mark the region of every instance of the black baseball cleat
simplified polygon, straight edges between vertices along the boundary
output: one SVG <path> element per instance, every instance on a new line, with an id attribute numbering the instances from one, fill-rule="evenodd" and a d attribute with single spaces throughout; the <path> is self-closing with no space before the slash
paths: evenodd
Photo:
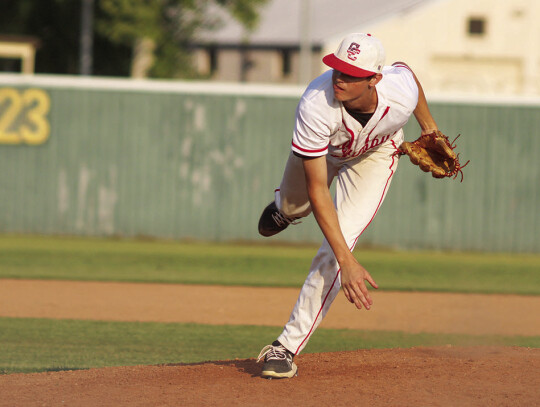
<path id="1" fill-rule="evenodd" d="M 294 354 L 286 349 L 280 342 L 276 340 L 270 345 L 265 346 L 261 351 L 257 359 L 257 362 L 264 358 L 264 363 L 261 376 L 264 378 L 271 379 L 291 378 L 297 375 L 297 365 L 293 362 Z"/>
<path id="2" fill-rule="evenodd" d="M 296 220 L 300 218 L 289 217 L 281 213 L 274 202 L 272 202 L 265 208 L 260 218 L 258 226 L 259 233 L 263 236 L 268 237 L 272 236 L 279 233 L 285 229 L 291 224 L 297 224 L 302 222 Z"/>

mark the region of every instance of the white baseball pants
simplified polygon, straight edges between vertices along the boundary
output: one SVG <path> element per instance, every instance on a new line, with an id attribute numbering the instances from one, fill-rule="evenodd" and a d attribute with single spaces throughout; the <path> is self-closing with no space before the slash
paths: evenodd
<path id="1" fill-rule="evenodd" d="M 374 218 L 385 197 L 398 164 L 398 157 L 393 155 L 397 148 L 391 141 L 356 158 L 344 160 L 327 155 L 328 181 L 329 186 L 337 176 L 336 191 L 334 201 L 341 230 L 350 249 L 352 251 L 359 237 Z M 300 353 L 307 343 L 309 338 L 323 319 L 339 292 L 341 286 L 340 269 L 332 250 L 325 238 L 322 245 L 313 259 L 309 273 L 305 281 L 296 304 L 282 333 L 278 338 L 279 342 L 294 354 Z M 302 160 L 291 153 L 287 162 L 280 188 L 275 194 L 276 205 L 286 216 L 305 217 L 311 212 L 306 186 Z"/>

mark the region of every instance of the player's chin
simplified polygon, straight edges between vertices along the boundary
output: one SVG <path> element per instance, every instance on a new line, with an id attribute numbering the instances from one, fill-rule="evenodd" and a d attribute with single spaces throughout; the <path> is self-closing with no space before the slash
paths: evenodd
<path id="1" fill-rule="evenodd" d="M 346 94 L 341 90 L 334 90 L 334 98 L 339 101 L 342 102 L 347 100 Z"/>

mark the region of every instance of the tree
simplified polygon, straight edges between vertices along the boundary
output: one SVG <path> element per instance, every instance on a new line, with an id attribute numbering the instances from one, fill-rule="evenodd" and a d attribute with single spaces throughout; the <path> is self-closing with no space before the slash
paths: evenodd
<path id="1" fill-rule="evenodd" d="M 98 32 L 116 44 L 131 47 L 132 51 L 131 76 L 136 77 L 152 76 L 157 77 L 196 77 L 190 61 L 190 42 L 194 35 L 201 30 L 209 30 L 219 25 L 219 18 L 215 6 L 221 7 L 239 21 L 249 30 L 254 28 L 258 20 L 257 7 L 264 4 L 267 0 L 100 0 L 100 7 L 103 15 L 96 27 Z"/>
<path id="2" fill-rule="evenodd" d="M 79 19 L 72 16 L 78 15 L 79 9 L 78 2 L 62 0 L 42 0 L 38 1 L 26 0 L 0 0 L 0 34 L 32 36 L 38 38 L 41 45 L 38 51 L 36 61 L 36 72 L 57 73 L 76 73 L 78 58 L 78 29 Z"/>
<path id="3" fill-rule="evenodd" d="M 210 30 L 218 26 L 223 10 L 244 25 L 248 31 L 255 27 L 258 17 L 258 8 L 268 0 L 94 0 L 94 75 L 127 76 L 132 74 L 163 78 L 192 78 L 197 76 L 190 59 L 190 48 L 194 35 L 203 30 Z M 36 73 L 77 74 L 79 54 L 81 0 L 0 0 L 0 34 L 28 35 L 37 37 L 41 43 L 36 60 Z"/>

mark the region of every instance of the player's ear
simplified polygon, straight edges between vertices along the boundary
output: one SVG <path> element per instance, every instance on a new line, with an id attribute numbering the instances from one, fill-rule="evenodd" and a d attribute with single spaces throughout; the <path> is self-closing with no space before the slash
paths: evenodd
<path id="1" fill-rule="evenodd" d="M 375 86 L 382 78 L 382 74 L 378 73 L 374 75 L 373 76 L 370 80 L 369 85 L 371 86 Z"/>

